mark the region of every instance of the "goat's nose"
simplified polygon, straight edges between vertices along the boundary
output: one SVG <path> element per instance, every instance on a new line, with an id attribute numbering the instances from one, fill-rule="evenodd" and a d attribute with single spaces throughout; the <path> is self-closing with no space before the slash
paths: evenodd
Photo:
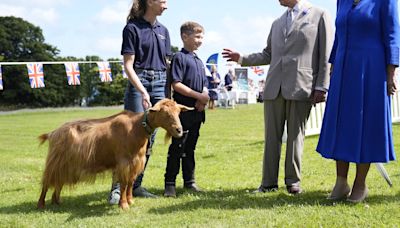
<path id="1" fill-rule="evenodd" d="M 176 131 L 178 134 L 182 134 L 182 128 L 177 128 Z"/>

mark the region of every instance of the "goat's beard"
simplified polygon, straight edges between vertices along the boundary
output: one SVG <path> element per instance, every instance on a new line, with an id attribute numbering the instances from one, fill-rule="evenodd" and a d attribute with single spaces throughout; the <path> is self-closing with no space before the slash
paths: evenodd
<path id="1" fill-rule="evenodd" d="M 165 144 L 169 144 L 170 141 L 172 137 L 172 135 L 167 131 L 164 138 L 164 142 Z"/>

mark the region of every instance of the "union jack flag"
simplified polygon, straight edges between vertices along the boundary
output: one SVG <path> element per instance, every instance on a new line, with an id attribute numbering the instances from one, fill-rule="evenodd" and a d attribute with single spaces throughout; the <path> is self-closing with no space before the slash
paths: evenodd
<path id="1" fill-rule="evenodd" d="M 80 72 L 78 63 L 64 63 L 66 71 L 68 81 L 68 85 L 80 85 Z"/>
<path id="2" fill-rule="evenodd" d="M 126 73 L 124 68 L 124 64 L 122 63 L 121 63 L 122 70 L 122 74 L 123 78 L 128 78 L 128 77 Z"/>
<path id="3" fill-rule="evenodd" d="M 109 62 L 97 62 L 97 63 L 99 70 L 99 76 L 101 81 L 104 82 L 112 82 L 112 74 Z"/>
<path id="4" fill-rule="evenodd" d="M 1 64 L 0 66 L 0 90 L 3 90 L 3 86 L 2 73 Z"/>
<path id="5" fill-rule="evenodd" d="M 259 76 L 263 76 L 264 74 L 264 69 L 262 67 L 258 66 L 255 66 L 251 67 L 251 68 L 255 74 L 257 74 Z"/>
<path id="6" fill-rule="evenodd" d="M 27 63 L 28 75 L 30 82 L 31 88 L 40 88 L 45 87 L 44 81 L 43 64 L 41 63 L 29 63 L 28 65 Z"/>

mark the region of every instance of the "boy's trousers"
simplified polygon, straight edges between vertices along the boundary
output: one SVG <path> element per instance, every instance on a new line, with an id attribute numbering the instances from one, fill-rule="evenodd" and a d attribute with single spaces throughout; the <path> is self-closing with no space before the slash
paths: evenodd
<path id="1" fill-rule="evenodd" d="M 189 120 L 189 118 L 181 118 L 182 127 L 185 133 L 181 138 L 172 138 L 172 142 L 169 148 L 168 153 L 166 170 L 165 177 L 165 185 L 175 185 L 176 177 L 178 175 L 180 167 L 180 162 L 182 159 L 182 171 L 184 183 L 185 185 L 189 185 L 195 183 L 195 159 L 194 154 L 196 146 L 199 136 L 199 132 L 201 125 L 202 121 L 197 121 Z"/>

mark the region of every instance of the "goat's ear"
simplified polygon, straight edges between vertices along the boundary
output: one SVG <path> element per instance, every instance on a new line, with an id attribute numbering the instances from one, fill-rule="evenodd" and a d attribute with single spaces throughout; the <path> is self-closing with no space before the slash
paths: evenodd
<path id="1" fill-rule="evenodd" d="M 181 112 L 190 111 L 190 110 L 194 110 L 194 108 L 185 106 L 180 104 L 178 104 L 176 105 L 180 108 Z"/>
<path id="2" fill-rule="evenodd" d="M 154 106 L 150 108 L 149 111 L 152 112 L 156 112 L 160 111 L 160 106 Z"/>

